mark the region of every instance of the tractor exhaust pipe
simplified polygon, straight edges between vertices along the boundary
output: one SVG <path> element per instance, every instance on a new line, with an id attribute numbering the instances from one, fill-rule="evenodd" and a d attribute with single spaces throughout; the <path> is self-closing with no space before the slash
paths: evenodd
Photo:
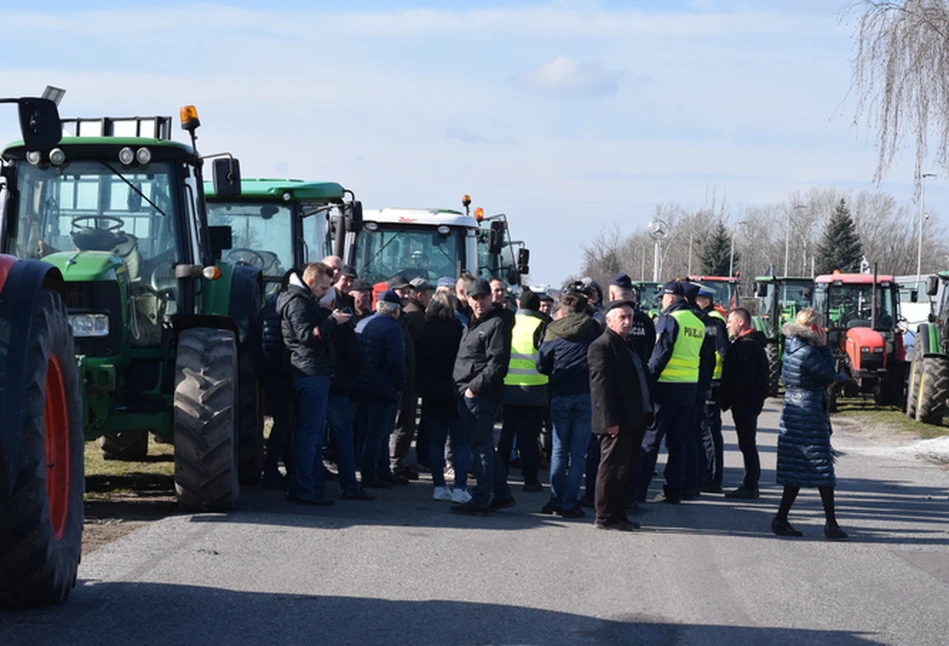
<path id="1" fill-rule="evenodd" d="M 878 268 L 878 263 L 874 262 L 873 271 L 871 291 L 871 329 L 876 330 L 877 326 L 877 315 L 876 317 L 877 301 L 876 294 L 877 290 Z"/>

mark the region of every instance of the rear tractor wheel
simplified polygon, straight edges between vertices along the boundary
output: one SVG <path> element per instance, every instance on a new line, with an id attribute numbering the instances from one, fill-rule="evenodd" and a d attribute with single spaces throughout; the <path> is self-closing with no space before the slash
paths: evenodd
<path id="1" fill-rule="evenodd" d="M 941 425 L 946 406 L 946 401 L 949 396 L 949 355 L 941 354 L 928 354 L 922 357 L 923 369 L 918 391 L 917 414 L 917 420 L 926 424 Z"/>
<path id="2" fill-rule="evenodd" d="M 769 364 L 769 391 L 768 393 L 770 397 L 777 397 L 779 393 L 779 388 L 782 365 L 779 351 L 779 347 L 776 343 L 769 343 L 766 347 L 766 352 Z"/>

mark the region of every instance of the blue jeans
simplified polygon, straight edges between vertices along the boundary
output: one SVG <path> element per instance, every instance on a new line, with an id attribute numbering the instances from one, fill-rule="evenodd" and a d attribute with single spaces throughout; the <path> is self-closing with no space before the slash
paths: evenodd
<path id="1" fill-rule="evenodd" d="M 350 401 L 347 395 L 330 395 L 328 404 L 327 417 L 327 422 L 333 443 L 338 470 L 340 485 L 343 491 L 355 491 L 358 487 L 355 472 L 355 451 L 353 437 L 353 425 Z"/>
<path id="2" fill-rule="evenodd" d="M 470 439 L 466 430 L 459 418 L 436 415 L 428 415 L 423 417 L 419 426 L 419 431 L 425 429 L 429 444 L 428 459 L 431 470 L 433 483 L 437 487 L 446 487 L 444 476 L 444 459 L 446 439 L 450 437 L 452 450 L 452 461 L 455 477 L 454 488 L 463 490 L 466 488 L 471 459 Z"/>
<path id="3" fill-rule="evenodd" d="M 502 461 L 494 446 L 494 425 L 501 403 L 480 398 L 462 398 L 458 405 L 460 420 L 471 439 L 471 447 L 473 467 L 476 483 L 472 492 L 471 505 L 488 509 L 493 495 L 495 500 L 504 500 L 510 498 L 511 494 L 507 482 L 507 473 Z"/>
<path id="4" fill-rule="evenodd" d="M 300 499 L 312 499 L 318 489 L 321 494 L 325 481 L 325 476 L 322 464 L 322 449 L 329 396 L 330 378 L 326 376 L 309 376 L 294 378 L 299 411 L 296 429 L 296 449 L 291 492 Z"/>
<path id="5" fill-rule="evenodd" d="M 573 509 L 578 505 L 580 490 L 585 471 L 587 450 L 592 434 L 592 407 L 590 393 L 553 396 L 551 402 L 551 415 L 553 430 L 550 476 L 551 502 L 565 509 Z"/>
<path id="6" fill-rule="evenodd" d="M 356 399 L 357 407 L 356 417 L 357 423 L 357 434 L 359 441 L 359 465 L 363 483 L 373 480 L 388 471 L 389 465 L 387 440 L 394 427 L 397 410 L 397 402 L 360 396 Z"/>

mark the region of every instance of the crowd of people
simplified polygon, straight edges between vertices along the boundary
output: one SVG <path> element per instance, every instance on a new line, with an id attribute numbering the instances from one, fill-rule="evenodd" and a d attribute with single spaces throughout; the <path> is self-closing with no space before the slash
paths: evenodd
<path id="1" fill-rule="evenodd" d="M 326 477 L 338 478 L 343 500 L 373 500 L 368 490 L 405 485 L 430 471 L 435 500 L 450 502 L 454 513 L 486 514 L 515 505 L 507 473 L 519 466 L 525 492 L 542 492 L 541 470 L 549 460 L 549 499 L 539 512 L 566 518 L 584 518 L 591 507 L 596 528 L 629 531 L 640 526 L 629 518 L 646 502 L 661 446 L 668 452 L 661 490 L 652 501 L 675 505 L 710 493 L 734 499 L 758 499 L 761 468 L 756 444 L 757 422 L 767 396 L 769 368 L 764 335 L 754 329 L 749 311 L 738 307 L 726 312 L 713 302 L 714 292 L 691 282 L 671 281 L 662 286 L 660 314 L 655 321 L 638 307 L 630 277 L 617 274 L 605 295 L 596 281 L 586 279 L 566 285 L 559 299 L 525 289 L 512 296 L 502 280 L 489 281 L 467 274 L 439 279 L 434 285 L 423 278 L 394 277 L 376 293 L 336 256 L 287 273 L 280 290 L 266 303 L 262 318 L 260 367 L 273 419 L 263 477 L 264 486 L 287 490 L 288 501 L 319 506 L 334 504 L 325 494 Z M 833 461 L 825 389 L 837 379 L 817 313 L 806 309 L 783 331 L 788 338 L 784 366 L 785 399 L 778 446 L 777 480 L 785 489 L 771 529 L 780 536 L 799 536 L 787 518 L 800 487 L 818 487 L 825 508 L 827 538 L 847 538 L 835 518 Z M 745 470 L 741 485 L 724 492 L 722 411 L 731 411 Z M 495 423 L 501 422 L 500 440 L 495 444 Z"/>

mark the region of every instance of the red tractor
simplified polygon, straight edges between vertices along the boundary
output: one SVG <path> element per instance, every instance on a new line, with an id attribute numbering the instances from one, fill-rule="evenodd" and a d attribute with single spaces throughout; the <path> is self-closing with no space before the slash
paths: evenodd
<path id="1" fill-rule="evenodd" d="M 823 315 L 828 335 L 828 344 L 833 352 L 837 371 L 847 376 L 847 381 L 834 387 L 831 396 L 831 409 L 836 410 L 836 398 L 839 393 L 849 397 L 871 392 L 877 405 L 903 405 L 907 372 L 902 332 L 899 326 L 899 287 L 891 275 L 849 274 L 836 273 L 817 277 L 815 281 L 814 308 Z"/>
<path id="2" fill-rule="evenodd" d="M 721 276 L 706 276 L 695 275 L 687 277 L 690 282 L 698 283 L 715 291 L 714 300 L 714 305 L 721 313 L 725 314 L 730 310 L 740 306 L 740 274 L 733 277 Z"/>

